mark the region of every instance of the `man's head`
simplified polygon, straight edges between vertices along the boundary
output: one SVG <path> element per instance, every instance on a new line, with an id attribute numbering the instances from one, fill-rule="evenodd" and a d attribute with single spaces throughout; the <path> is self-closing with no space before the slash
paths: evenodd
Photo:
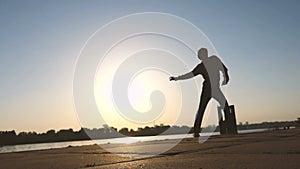
<path id="1" fill-rule="evenodd" d="M 202 48 L 198 50 L 198 57 L 200 60 L 204 60 L 208 58 L 208 50 L 206 48 Z"/>

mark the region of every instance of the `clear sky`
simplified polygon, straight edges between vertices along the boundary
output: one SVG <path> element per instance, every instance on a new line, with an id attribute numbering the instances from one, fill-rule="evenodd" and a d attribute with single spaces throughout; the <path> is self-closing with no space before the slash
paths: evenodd
<path id="1" fill-rule="evenodd" d="M 299 55 L 300 43 L 300 2 L 296 0 L 278 1 L 257 0 L 251 1 L 180 1 L 172 0 L 130 1 L 126 0 L 120 1 L 28 1 L 0 0 L 0 130 L 33 131 L 43 132 L 50 129 L 72 128 L 76 129 L 80 128 L 73 105 L 72 90 L 72 81 L 78 52 L 88 37 L 100 27 L 112 20 L 130 14 L 140 12 L 161 12 L 173 14 L 189 20 L 203 31 L 213 43 L 224 62 L 228 67 L 231 80 L 228 87 L 228 100 L 236 106 L 237 118 L 238 122 L 251 122 L 294 120 L 300 116 L 299 102 L 300 98 L 300 59 Z M 194 116 L 189 118 L 193 121 Z"/>

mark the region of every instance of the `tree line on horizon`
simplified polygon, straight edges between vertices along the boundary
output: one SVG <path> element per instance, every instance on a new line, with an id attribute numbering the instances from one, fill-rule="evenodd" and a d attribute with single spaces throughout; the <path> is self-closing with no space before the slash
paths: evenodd
<path id="1" fill-rule="evenodd" d="M 95 128 L 91 129 L 87 128 L 82 128 L 78 131 L 74 131 L 72 128 L 68 129 L 62 129 L 56 132 L 55 130 L 51 129 L 44 133 L 38 133 L 33 131 L 16 133 L 15 130 L 9 131 L 0 131 L 0 146 L 7 145 L 12 145 L 34 143 L 60 142 L 65 141 L 76 141 L 96 139 L 101 139 L 114 138 L 126 136 L 151 136 L 158 135 L 163 133 L 169 129 L 169 132 L 164 134 L 179 134 L 188 132 L 192 129 L 187 126 L 174 126 L 166 125 L 160 124 L 162 125 L 156 125 L 152 127 L 147 126 L 143 128 L 139 128 L 136 130 L 130 129 L 125 127 L 118 130 L 117 128 L 111 127 L 105 125 L 101 128 Z"/>
<path id="2" fill-rule="evenodd" d="M 166 125 L 160 124 L 162 125 L 156 125 L 152 127 L 147 126 L 143 128 L 139 128 L 136 130 L 130 129 L 125 127 L 118 130 L 119 129 L 105 125 L 101 128 L 95 129 L 82 128 L 78 131 L 73 131 L 73 129 L 63 129 L 56 132 L 55 130 L 51 129 L 44 133 L 37 133 L 33 131 L 27 132 L 21 132 L 17 134 L 14 130 L 10 131 L 0 131 L 0 146 L 9 145 L 36 143 L 60 142 L 65 141 L 78 141 L 82 140 L 101 139 L 114 138 L 126 136 L 153 136 L 162 134 L 163 135 L 193 133 L 193 127 L 183 126 L 174 126 Z M 238 130 L 255 129 L 264 128 L 272 128 L 274 129 L 279 128 L 300 127 L 300 117 L 296 121 L 274 122 L 266 122 L 251 124 L 241 124 L 237 125 Z M 219 126 L 210 125 L 202 129 L 203 132 L 208 132 L 219 131 Z"/>

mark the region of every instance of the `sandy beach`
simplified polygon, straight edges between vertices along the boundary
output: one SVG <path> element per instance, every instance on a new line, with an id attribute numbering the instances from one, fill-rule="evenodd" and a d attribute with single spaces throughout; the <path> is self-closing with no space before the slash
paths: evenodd
<path id="1" fill-rule="evenodd" d="M 108 145 L 114 149 L 116 154 L 109 153 L 97 145 L 74 147 L 26 152 L 10 153 L 0 154 L 0 168 L 6 169 L 15 168 L 62 168 L 66 169 L 81 168 L 91 168 L 95 169 L 110 168 L 120 168 L 124 169 L 129 168 L 150 169 L 154 168 L 173 169 L 191 168 L 202 169 L 228 168 L 233 169 L 271 168 L 278 169 L 284 168 L 295 169 L 300 167 L 300 129 L 291 129 L 289 130 L 280 130 L 261 133 L 243 134 L 232 136 L 213 136 L 203 143 L 199 144 L 198 140 L 193 138 L 184 139 L 176 146 L 170 150 L 158 156 L 139 158 L 135 158 L 134 154 L 142 153 L 143 148 L 151 148 L 151 146 L 159 144 L 168 144 L 168 140 L 152 142 L 115 145 L 113 144 Z M 122 151 L 117 151 L 125 148 L 132 150 L 132 153 L 124 156 L 116 155 L 122 153 Z"/>

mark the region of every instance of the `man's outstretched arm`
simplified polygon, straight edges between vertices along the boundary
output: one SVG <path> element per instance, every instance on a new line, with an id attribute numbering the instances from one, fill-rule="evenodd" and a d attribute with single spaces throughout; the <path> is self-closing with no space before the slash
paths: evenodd
<path id="1" fill-rule="evenodd" d="M 198 75 L 202 72 L 203 72 L 203 64 L 200 64 L 196 66 L 191 72 L 181 75 L 177 77 L 173 77 L 173 76 L 168 79 L 171 81 L 184 80 L 192 78 Z"/>
<path id="2" fill-rule="evenodd" d="M 187 73 L 183 75 L 181 75 L 177 77 L 173 77 L 173 76 L 168 79 L 171 81 L 184 80 L 189 79 L 194 77 L 194 76 L 193 72 L 188 72 L 190 73 Z"/>

